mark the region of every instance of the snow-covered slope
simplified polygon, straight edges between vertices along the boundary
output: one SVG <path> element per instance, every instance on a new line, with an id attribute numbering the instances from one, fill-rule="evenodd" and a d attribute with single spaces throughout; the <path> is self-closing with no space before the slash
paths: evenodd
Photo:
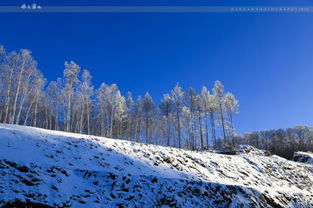
<path id="1" fill-rule="evenodd" d="M 0 124 L 0 206 L 12 207 L 13 201 L 39 207 L 151 207 L 313 207 L 313 166 L 286 160 L 277 156 L 269 156 L 243 152 L 237 155 L 226 155 L 208 151 L 198 152 L 189 151 L 166 147 L 140 144 L 131 142 L 84 135 L 45 130 L 37 128 Z"/>

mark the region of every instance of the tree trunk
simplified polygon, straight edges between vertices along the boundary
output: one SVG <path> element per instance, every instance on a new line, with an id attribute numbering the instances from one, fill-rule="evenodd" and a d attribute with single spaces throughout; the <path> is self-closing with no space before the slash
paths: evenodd
<path id="1" fill-rule="evenodd" d="M 90 114 L 89 103 L 87 100 L 87 134 L 90 135 Z"/>
<path id="2" fill-rule="evenodd" d="M 167 126 L 167 146 L 170 146 L 170 132 L 169 119 L 169 115 L 167 114 L 166 124 Z"/>
<path id="3" fill-rule="evenodd" d="M 227 145 L 227 141 L 225 129 L 224 115 L 223 114 L 222 106 L 221 102 L 219 103 L 220 113 L 222 124 L 223 136 L 225 144 L 226 145 Z"/>
<path id="4" fill-rule="evenodd" d="M 22 125 L 26 125 L 27 123 L 28 117 L 32 107 L 35 101 L 35 98 L 34 98 L 31 103 L 25 116 L 24 124 Z"/>
<path id="5" fill-rule="evenodd" d="M 203 132 L 202 127 L 202 119 L 200 109 L 199 112 L 198 119 L 200 131 L 200 137 L 201 147 L 203 150 L 204 146 L 203 134 L 202 130 Z"/>
<path id="6" fill-rule="evenodd" d="M 83 132 L 83 127 L 84 113 L 84 107 L 83 103 L 81 103 L 81 107 L 82 111 L 80 112 L 80 116 L 79 131 L 81 135 Z"/>
<path id="7" fill-rule="evenodd" d="M 177 121 L 178 135 L 178 147 L 181 148 L 181 135 L 180 122 L 179 107 L 177 107 L 177 113 L 176 111 L 177 115 Z"/>
<path id="8" fill-rule="evenodd" d="M 233 112 L 229 111 L 229 117 L 230 121 L 231 133 L 232 144 L 236 143 L 234 141 L 234 129 L 233 122 L 232 113 Z"/>
<path id="9" fill-rule="evenodd" d="M 217 144 L 216 132 L 215 125 L 215 118 L 213 110 L 211 110 L 210 113 L 211 127 L 212 135 L 212 139 L 214 142 L 215 147 Z"/>
<path id="10" fill-rule="evenodd" d="M 18 98 L 20 91 L 20 87 L 22 79 L 22 77 L 24 70 L 25 66 L 23 65 L 25 64 L 23 60 L 23 62 L 21 68 L 21 70 L 18 77 L 18 82 L 16 91 L 13 105 L 13 110 L 12 115 L 10 120 L 10 124 L 13 124 L 14 122 L 16 110 Z"/>
<path id="11" fill-rule="evenodd" d="M 34 121 L 33 126 L 37 127 L 36 126 L 37 124 L 37 118 L 38 104 L 38 98 L 39 94 L 38 96 L 39 93 L 37 89 L 35 101 L 34 117 Z"/>
<path id="12" fill-rule="evenodd" d="M 209 141 L 208 126 L 208 117 L 207 110 L 205 110 L 205 123 L 206 127 L 205 125 L 206 131 L 205 129 L 206 133 L 207 147 L 209 147 Z"/>
<path id="13" fill-rule="evenodd" d="M 146 143 L 147 143 L 151 142 L 149 141 L 148 130 L 148 114 L 146 110 L 146 113 L 145 118 L 146 116 L 145 121 L 145 129 Z"/>
<path id="14" fill-rule="evenodd" d="M 7 123 L 8 122 L 9 112 L 10 101 L 11 95 L 10 97 L 12 83 L 13 71 L 16 65 L 15 64 L 14 62 L 12 69 L 11 68 L 9 79 L 7 92 L 5 104 L 5 112 L 4 123 Z"/>
<path id="15" fill-rule="evenodd" d="M 66 123 L 66 131 L 69 132 L 70 132 L 71 128 L 70 129 L 71 121 L 71 94 L 72 88 L 69 89 L 68 98 L 67 108 Z"/>

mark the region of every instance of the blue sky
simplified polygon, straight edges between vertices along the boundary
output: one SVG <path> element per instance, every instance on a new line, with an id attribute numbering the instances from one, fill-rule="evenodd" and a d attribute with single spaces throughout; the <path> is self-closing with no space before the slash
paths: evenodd
<path id="1" fill-rule="evenodd" d="M 32 51 L 40 69 L 49 81 L 61 76 L 64 68 L 64 61 L 73 60 L 82 67 L 90 70 L 96 87 L 102 82 L 109 83 L 117 83 L 121 91 L 125 94 L 130 90 L 135 95 L 143 95 L 147 90 L 157 102 L 178 82 L 186 89 L 191 86 L 199 92 L 202 86 L 211 88 L 215 80 L 221 80 L 227 91 L 233 92 L 240 102 L 240 112 L 235 119 L 235 125 L 238 132 L 242 132 L 293 126 L 298 124 L 313 125 L 313 115 L 313 13 L 143 13 L 139 14 L 121 13 L 51 13 L 32 14 L 12 13 L 0 13 L 0 42 L 9 50 L 15 50 L 21 48 L 27 48 Z M 302 1 L 300 5 L 312 5 L 310 1 Z M 282 5 L 280 1 L 275 1 L 276 5 Z"/>

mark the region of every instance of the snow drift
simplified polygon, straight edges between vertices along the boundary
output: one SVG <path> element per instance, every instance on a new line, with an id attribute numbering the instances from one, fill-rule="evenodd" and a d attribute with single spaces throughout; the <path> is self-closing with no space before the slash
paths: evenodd
<path id="1" fill-rule="evenodd" d="M 220 152 L 205 151 L 197 152 L 153 145 L 147 145 L 126 141 L 69 133 L 46 130 L 37 128 L 0 124 L 0 207 L 11 207 L 15 204 L 26 204 L 30 207 L 162 207 L 313 207 L 313 165 L 289 161 L 277 156 L 270 156 L 254 149 L 247 152 L 247 147 L 240 147 L 236 154 L 224 154 Z"/>

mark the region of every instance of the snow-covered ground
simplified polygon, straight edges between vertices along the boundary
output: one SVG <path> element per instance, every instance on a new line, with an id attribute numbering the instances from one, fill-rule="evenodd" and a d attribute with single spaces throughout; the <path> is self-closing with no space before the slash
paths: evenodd
<path id="1" fill-rule="evenodd" d="M 23 202 L 42 204 L 38 207 L 75 207 L 82 208 L 87 207 L 203 207 L 313 207 L 313 165 L 286 160 L 277 156 L 270 156 L 250 147 L 241 147 L 237 154 L 220 154 L 224 152 L 205 151 L 197 152 L 153 145 L 147 145 L 125 141 L 92 136 L 46 130 L 37 128 L 0 124 L 0 206 L 18 199 Z"/>

